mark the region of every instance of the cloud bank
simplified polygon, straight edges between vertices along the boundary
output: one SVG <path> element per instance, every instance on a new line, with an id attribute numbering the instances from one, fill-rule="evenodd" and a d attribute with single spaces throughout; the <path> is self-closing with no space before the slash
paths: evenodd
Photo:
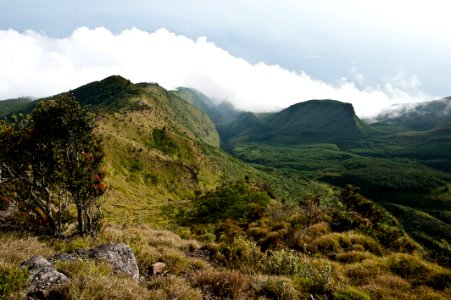
<path id="1" fill-rule="evenodd" d="M 123 31 L 116 35 L 104 28 L 89 29 L 81 26 L 66 38 L 57 39 L 32 31 L 21 33 L 14 30 L 0 30 L 0 99 L 4 99 L 25 96 L 41 97 L 55 94 L 114 74 L 118 74 L 135 82 L 156 82 L 168 89 L 184 86 L 195 88 L 219 102 L 227 100 L 240 109 L 258 112 L 278 110 L 298 102 L 314 99 L 333 99 L 352 103 L 359 117 L 369 117 L 395 103 L 417 102 L 432 99 L 420 91 L 421 81 L 415 76 L 410 76 L 399 70 L 381 86 L 360 88 L 346 78 L 335 84 L 331 84 L 314 78 L 303 72 L 297 73 L 284 69 L 277 65 L 270 65 L 263 63 L 252 64 L 243 59 L 234 56 L 202 37 L 195 40 L 160 29 L 151 33 L 134 28 Z"/>

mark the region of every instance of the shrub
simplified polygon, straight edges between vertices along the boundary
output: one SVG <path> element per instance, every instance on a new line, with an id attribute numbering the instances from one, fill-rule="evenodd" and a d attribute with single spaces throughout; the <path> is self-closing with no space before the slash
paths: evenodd
<path id="1" fill-rule="evenodd" d="M 251 278 L 251 286 L 256 296 L 262 296 L 269 299 L 294 300 L 301 299 L 301 293 L 296 289 L 294 281 L 287 277 L 279 276 L 271 276 L 259 275 Z"/>
<path id="2" fill-rule="evenodd" d="M 222 243 L 216 246 L 212 245 L 208 246 L 210 251 L 217 262 L 230 267 L 245 271 L 259 270 L 261 268 L 266 256 L 256 245 L 255 243 L 241 238 L 237 238 L 231 243 Z"/>
<path id="3" fill-rule="evenodd" d="M 420 278 L 425 276 L 429 271 L 429 270 L 425 263 L 418 258 L 414 256 L 406 254 L 394 254 L 396 255 L 391 255 L 388 259 L 389 270 L 393 273 L 403 278 L 410 279 Z"/>
<path id="4" fill-rule="evenodd" d="M 17 292 L 23 288 L 25 284 L 28 280 L 28 273 L 26 269 L 24 269 L 9 265 L 4 265 L 0 264 L 0 299 L 9 298 L 13 293 Z"/>
<path id="5" fill-rule="evenodd" d="M 352 247 L 355 251 L 359 248 L 355 245 L 359 245 L 363 247 L 363 249 L 377 255 L 381 255 L 383 253 L 383 249 L 379 243 L 371 237 L 369 236 L 354 232 L 350 232 L 349 235 L 350 241 L 351 239 L 352 244 L 351 249 Z"/>
<path id="6" fill-rule="evenodd" d="M 188 258 L 181 252 L 178 250 L 169 248 L 164 250 L 160 259 L 162 261 L 166 263 L 169 272 L 176 275 L 189 270 L 190 266 L 190 262 Z"/>
<path id="7" fill-rule="evenodd" d="M 248 278 L 238 271 L 233 271 L 225 270 L 221 272 L 210 270 L 202 270 L 204 271 L 197 272 L 189 278 L 192 286 L 200 288 L 205 294 L 209 294 L 216 297 L 237 299 L 246 298 L 245 295 L 249 288 Z"/>
<path id="8" fill-rule="evenodd" d="M 152 277 L 147 286 L 150 291 L 150 299 L 180 299 L 201 300 L 202 296 L 201 291 L 192 287 L 188 281 L 182 278 L 173 276 L 167 277 Z"/>
<path id="9" fill-rule="evenodd" d="M 353 251 L 349 251 L 351 252 L 340 253 L 335 256 L 335 260 L 344 263 L 349 263 L 362 262 L 363 260 L 370 259 L 375 257 L 374 255 L 368 252 Z"/>
<path id="10" fill-rule="evenodd" d="M 215 223 L 229 219 L 249 222 L 258 219 L 262 216 L 270 202 L 270 198 L 265 192 L 254 190 L 249 186 L 241 182 L 230 185 L 225 185 L 216 190 L 205 195 L 197 199 L 194 204 L 194 212 L 190 220 L 191 223 Z"/>
<path id="11" fill-rule="evenodd" d="M 370 300 L 370 298 L 367 294 L 352 287 L 347 287 L 338 291 L 333 294 L 333 299 L 338 300 Z"/>
<path id="12" fill-rule="evenodd" d="M 350 239 L 345 234 L 335 233 L 325 235 L 321 236 L 316 239 L 308 246 L 308 250 L 314 252 L 318 252 L 323 254 L 336 253 L 341 252 L 345 248 L 350 247 L 351 243 Z"/>
<path id="13" fill-rule="evenodd" d="M 384 262 L 380 259 L 368 259 L 360 263 L 347 265 L 345 268 L 345 273 L 352 283 L 357 284 L 366 284 L 376 277 L 388 273 L 388 269 Z"/>

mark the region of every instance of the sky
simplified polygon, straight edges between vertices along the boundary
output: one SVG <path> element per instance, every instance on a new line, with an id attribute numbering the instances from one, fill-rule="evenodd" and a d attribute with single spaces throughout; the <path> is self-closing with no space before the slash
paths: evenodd
<path id="1" fill-rule="evenodd" d="M 451 2 L 446 0 L 377 0 L 277 0 L 193 0 L 187 1 L 119 0 L 0 0 L 0 100 L 23 96 L 42 97 L 73 89 L 83 84 L 115 74 L 121 75 L 135 82 L 156 82 L 168 89 L 184 86 L 195 88 L 218 101 L 229 101 L 240 109 L 258 112 L 278 110 L 295 103 L 312 99 L 333 99 L 352 103 L 359 117 L 370 117 L 395 103 L 409 103 L 437 99 L 451 95 L 451 25 L 448 14 L 451 9 Z"/>

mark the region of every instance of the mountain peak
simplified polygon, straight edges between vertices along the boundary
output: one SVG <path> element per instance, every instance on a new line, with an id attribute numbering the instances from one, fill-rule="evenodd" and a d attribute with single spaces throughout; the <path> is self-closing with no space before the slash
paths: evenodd
<path id="1" fill-rule="evenodd" d="M 311 100 L 295 104 L 280 112 L 269 117 L 267 121 L 269 126 L 282 133 L 301 136 L 316 135 L 327 135 L 354 136 L 360 134 L 360 128 L 362 124 L 356 115 L 352 104 L 328 99 L 326 100 Z"/>
<path id="2" fill-rule="evenodd" d="M 90 105 L 97 109 L 118 109 L 130 105 L 130 98 L 140 95 L 140 89 L 129 80 L 118 75 L 113 75 L 108 77 L 107 77 L 100 81 L 95 81 L 82 86 L 74 90 L 73 93 L 80 102 L 85 105 Z"/>

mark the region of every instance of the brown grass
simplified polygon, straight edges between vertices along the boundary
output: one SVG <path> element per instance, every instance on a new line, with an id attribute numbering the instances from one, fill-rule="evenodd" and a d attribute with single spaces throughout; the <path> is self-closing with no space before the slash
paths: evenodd
<path id="1" fill-rule="evenodd" d="M 14 265 L 20 265 L 20 263 L 36 255 L 41 255 L 45 256 L 53 254 L 53 250 L 44 243 L 37 238 L 29 235 L 24 234 L 8 233 L 4 233 L 0 232 L 0 262 L 6 263 Z"/>
<path id="2" fill-rule="evenodd" d="M 204 294 L 222 298 L 241 299 L 245 299 L 249 291 L 249 281 L 248 277 L 237 271 L 223 270 L 224 271 L 208 270 L 205 270 L 194 273 L 190 278 L 191 284 L 195 287 L 202 289 Z"/>

